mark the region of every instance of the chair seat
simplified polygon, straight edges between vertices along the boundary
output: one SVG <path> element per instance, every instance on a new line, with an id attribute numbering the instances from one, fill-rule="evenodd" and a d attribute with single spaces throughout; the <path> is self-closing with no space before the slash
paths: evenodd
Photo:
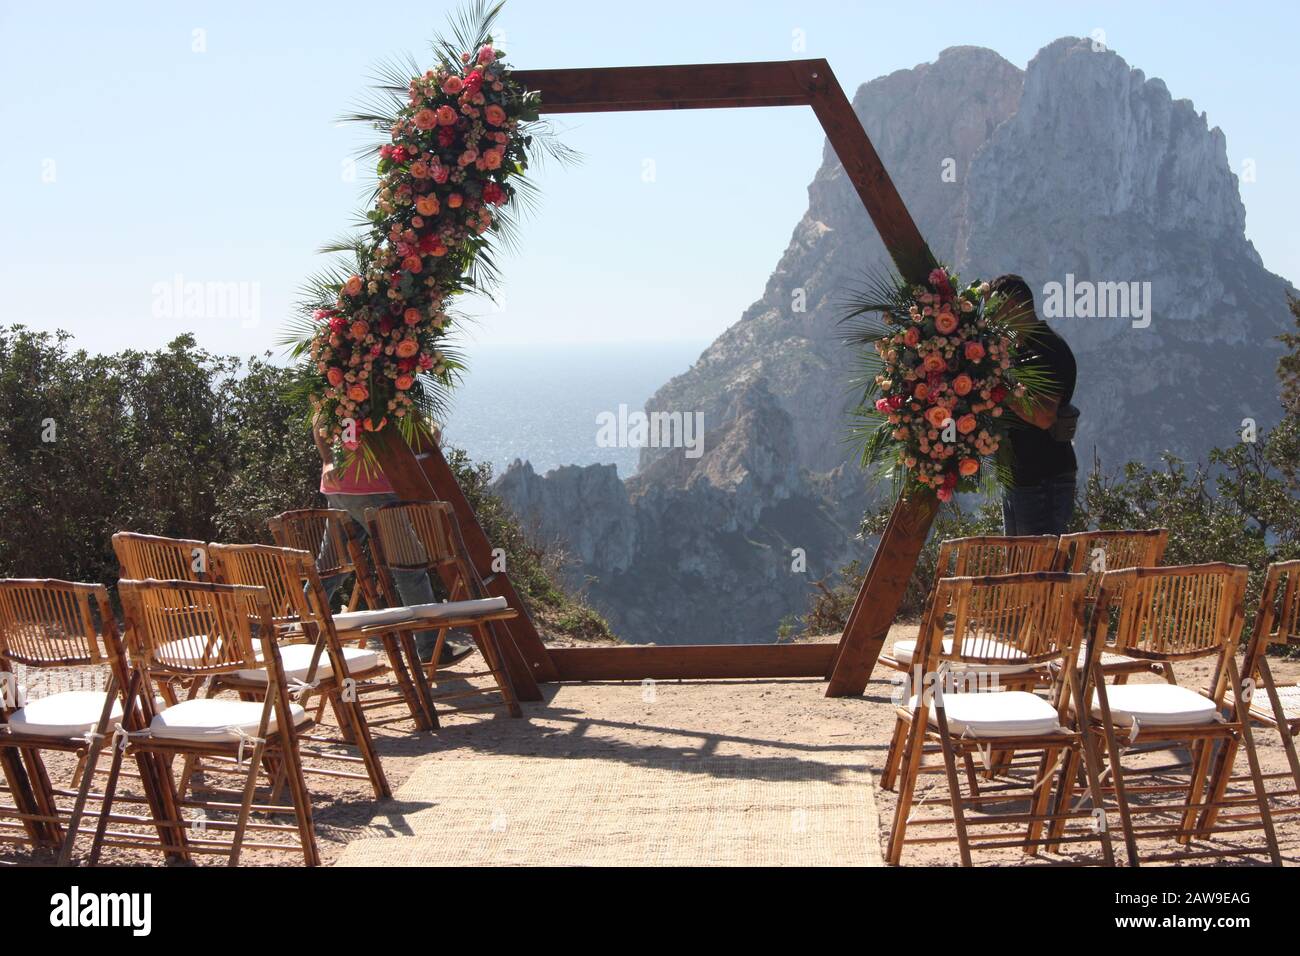
<path id="1" fill-rule="evenodd" d="M 1187 688 L 1166 683 L 1107 685 L 1106 692 L 1113 722 L 1120 725 L 1131 725 L 1135 719 L 1141 727 L 1203 725 L 1214 720 L 1217 710 L 1214 703 L 1202 695 Z M 1092 705 L 1092 716 L 1100 718 L 1101 712 L 1095 690 Z"/>
<path id="2" fill-rule="evenodd" d="M 211 698 L 196 698 L 181 702 L 162 711 L 155 716 L 150 725 L 151 734 L 156 738 L 208 742 L 235 742 L 241 739 L 241 734 L 252 736 L 258 732 L 264 704 L 260 702 Z M 291 704 L 290 709 L 295 725 L 301 724 L 307 717 L 305 709 L 297 704 Z M 273 712 L 267 733 L 273 733 L 279 728 Z"/>
<path id="3" fill-rule="evenodd" d="M 315 647 L 311 644 L 287 644 L 280 647 L 281 661 L 286 680 L 306 681 Z M 342 652 L 348 674 L 364 673 L 381 665 L 379 651 L 355 647 L 343 647 Z M 328 654 L 322 650 L 316 671 L 316 679 L 324 679 L 333 675 L 332 664 Z M 265 682 L 268 676 L 263 668 L 241 670 L 235 673 L 238 678 L 249 681 Z M 263 659 L 259 649 L 257 659 Z"/>
<path id="4" fill-rule="evenodd" d="M 98 691 L 66 691 L 31 701 L 8 716 L 9 724 L 15 732 L 54 738 L 74 738 L 83 736 L 97 727 L 102 713 L 106 695 Z M 123 715 L 120 700 L 115 699 L 112 706 L 109 730 L 116 729 Z"/>
<path id="5" fill-rule="evenodd" d="M 400 623 L 416 619 L 435 623 L 439 620 L 447 620 L 496 613 L 508 609 L 508 602 L 503 597 L 436 603 L 368 610 L 345 612 L 332 616 L 337 631 L 354 631 L 369 627 Z"/>
<path id="6" fill-rule="evenodd" d="M 949 729 L 952 734 L 980 737 L 1017 736 L 1035 736 L 1053 732 L 1060 729 L 1058 714 L 1051 704 L 1035 694 L 1023 691 L 976 693 L 943 693 L 942 699 Z M 928 714 L 929 725 L 938 726 L 938 715 L 932 705 Z M 915 694 L 909 702 L 909 707 L 915 711 L 919 699 Z"/>
<path id="7" fill-rule="evenodd" d="M 970 662 L 954 662 L 953 667 L 960 666 L 962 670 L 1007 674 L 1024 673 L 1033 670 L 1033 664 L 1014 662 L 1023 661 L 1026 655 L 1020 650 L 1009 645 L 1003 645 L 983 640 L 973 640 L 968 638 L 963 643 L 963 653 L 969 652 L 970 656 L 1006 658 L 1011 663 L 1005 664 L 994 664 Z M 910 667 L 915 658 L 917 639 L 897 640 L 893 646 L 893 657 L 903 667 Z M 953 638 L 943 638 L 942 645 L 944 656 L 951 655 L 953 650 Z"/>

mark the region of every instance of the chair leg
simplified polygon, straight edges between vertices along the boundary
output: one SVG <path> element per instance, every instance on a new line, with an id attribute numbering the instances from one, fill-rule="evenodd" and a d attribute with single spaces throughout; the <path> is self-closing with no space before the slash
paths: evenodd
<path id="1" fill-rule="evenodd" d="M 67 866 L 74 848 L 77 834 L 89 795 L 102 746 L 103 735 L 96 735 L 84 754 L 79 756 L 79 766 L 82 771 L 77 794 L 69 818 L 66 835 L 58 856 L 58 866 Z"/>
<path id="2" fill-rule="evenodd" d="M 522 717 L 522 711 L 515 694 L 513 682 L 498 641 L 495 627 L 480 623 L 475 627 L 476 642 L 490 669 L 494 674 L 498 688 L 506 704 L 510 716 L 517 718 Z"/>
<path id="3" fill-rule="evenodd" d="M 1171 664 L 1165 661 L 1162 665 L 1162 674 L 1164 678 L 1169 684 L 1176 685 L 1178 683 Z"/>
<path id="4" fill-rule="evenodd" d="M 408 668 L 397 638 L 393 633 L 387 632 L 380 636 L 400 693 L 405 701 L 417 729 L 423 731 L 437 729 L 436 715 L 429 713 L 416 689 L 414 680 Z"/>
<path id="5" fill-rule="evenodd" d="M 1213 741 L 1206 737 L 1195 744 L 1191 776 L 1189 781 L 1186 804 L 1181 824 L 1181 830 L 1194 830 L 1197 826 L 1197 819 L 1206 809 L 1205 805 L 1210 799 L 1206 793 L 1211 761 L 1214 754 Z M 1225 766 L 1230 767 L 1234 764 L 1236 741 L 1230 738 L 1223 743 L 1224 752 L 1222 756 Z M 1191 843 L 1192 833 L 1183 833 L 1176 838 L 1176 842 L 1183 846 Z"/>
<path id="6" fill-rule="evenodd" d="M 1063 748 L 1046 748 L 1040 761 L 1030 805 L 1030 814 L 1032 818 L 1042 817 L 1050 812 L 1053 789 L 1051 781 Z M 1044 820 L 1031 818 L 1027 835 L 1026 854 L 1033 856 L 1039 854 L 1036 842 L 1040 838 L 1044 828 Z"/>
<path id="7" fill-rule="evenodd" d="M 900 717 L 896 717 L 895 730 L 887 753 L 884 767 L 882 771 L 880 785 L 883 790 L 890 791 L 894 789 L 897 781 L 899 765 L 905 744 L 908 723 Z"/>
<path id="8" fill-rule="evenodd" d="M 1294 740 L 1293 725 L 1288 719 L 1276 691 L 1276 686 L 1266 659 L 1261 655 L 1258 666 L 1261 678 L 1269 696 L 1277 728 L 1285 750 L 1297 792 L 1300 793 L 1300 756 L 1298 756 Z"/>
<path id="9" fill-rule="evenodd" d="M 124 754 L 124 749 L 115 745 L 112 749 L 113 755 L 98 819 L 89 858 L 89 864 L 93 866 L 97 865 L 114 799 Z M 174 821 L 165 821 L 165 823 L 180 823 L 179 818 Z"/>
<path id="10" fill-rule="evenodd" d="M 242 848 L 242 844 L 255 795 L 258 771 L 262 764 L 262 758 L 266 745 L 259 739 L 255 744 L 249 763 L 240 807 L 232 834 L 230 854 L 228 858 L 228 866 L 237 866 Z"/>
<path id="11" fill-rule="evenodd" d="M 897 865 L 901 858 L 907 824 L 910 813 L 924 745 L 924 727 L 916 718 L 908 722 L 907 742 L 904 751 L 894 822 L 886 850 L 886 862 Z"/>
<path id="12" fill-rule="evenodd" d="M 19 813 L 31 815 L 41 813 L 29 775 L 17 750 L 10 746 L 0 743 L 0 763 L 3 767 L 4 777 Z M 53 842 L 49 828 L 44 822 L 30 819 L 22 819 L 21 822 L 33 847 L 42 846 Z"/>
<path id="13" fill-rule="evenodd" d="M 961 865 L 969 868 L 972 864 L 968 836 L 964 815 L 964 803 L 960 790 L 960 784 L 950 736 L 943 712 L 940 708 L 937 712 L 941 740 L 940 744 L 943 756 L 947 781 L 950 793 L 950 800 L 957 837 Z"/>

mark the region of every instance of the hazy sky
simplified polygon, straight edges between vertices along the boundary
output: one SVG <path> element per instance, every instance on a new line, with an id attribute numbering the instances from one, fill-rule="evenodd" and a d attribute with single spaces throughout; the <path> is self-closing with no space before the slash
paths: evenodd
<path id="1" fill-rule="evenodd" d="M 427 39 L 444 21 L 450 2 L 410 2 L 35 3 L 0 0 L 0 286 L 4 291 L 1 322 L 70 330 L 90 350 L 159 346 L 186 329 L 212 350 L 246 353 L 273 348 L 302 278 L 319 264 L 314 248 L 343 231 L 361 202 L 361 176 L 349 178 L 348 161 L 366 133 L 333 121 L 363 93 L 370 66 L 385 56 L 410 52 L 429 63 Z M 1224 128 L 1234 171 L 1253 159 L 1257 180 L 1242 185 L 1248 232 L 1270 270 L 1300 282 L 1300 130 L 1292 103 L 1300 73 L 1294 56 L 1292 3 L 954 3 L 720 2 L 661 0 L 653 4 L 548 0 L 509 0 L 503 19 L 505 45 L 516 68 L 566 67 L 827 57 L 848 93 L 875 76 L 934 59 L 948 45 L 990 46 L 1020 67 L 1055 37 L 1104 31 L 1106 44 Z M 820 161 L 824 136 L 809 109 L 781 109 L 561 116 L 566 141 L 587 156 L 581 167 L 543 172 L 544 207 L 525 227 L 522 255 L 508 259 L 504 310 L 484 310 L 472 341 L 527 343 L 711 339 L 756 299 L 806 205 L 806 186 Z M 161 289 L 178 282 L 243 283 L 244 307 L 214 318 L 170 302 Z"/>

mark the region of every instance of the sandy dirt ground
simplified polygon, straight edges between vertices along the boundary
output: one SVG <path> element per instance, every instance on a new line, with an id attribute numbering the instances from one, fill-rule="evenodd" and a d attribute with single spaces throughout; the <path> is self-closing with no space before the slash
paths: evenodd
<path id="1" fill-rule="evenodd" d="M 543 687 L 544 701 L 524 705 L 524 718 L 515 720 L 498 711 L 447 716 L 438 733 L 415 733 L 408 719 L 376 729 L 375 738 L 391 788 L 396 791 L 420 765 L 483 753 L 497 756 L 542 754 L 594 760 L 662 760 L 675 766 L 699 756 L 727 762 L 729 773 L 787 776 L 802 767 L 810 774 L 834 774 L 847 755 L 860 754 L 872 779 L 878 779 L 894 727 L 893 672 L 879 666 L 863 698 L 826 699 L 822 681 L 810 680 L 659 682 L 649 700 L 640 683 L 622 682 Z M 377 804 L 367 782 L 309 776 L 317 837 L 324 863 L 335 862 L 349 841 L 386 834 L 404 810 L 397 801 Z M 1273 805 L 1293 811 L 1275 818 L 1284 863 L 1294 865 L 1300 858 L 1300 819 L 1294 798 L 1279 798 Z M 908 845 L 903 865 L 955 865 L 958 861 L 955 843 Z M 1286 771 L 1286 756 L 1275 731 L 1260 727 L 1255 733 L 1265 773 Z M 301 856 L 278 851 L 247 850 L 240 861 L 246 865 L 301 865 Z M 882 851 L 894 818 L 895 794 L 875 788 Z M 105 853 L 104 863 L 157 865 L 157 853 L 112 848 Z M 974 862 L 1007 865 L 1028 862 L 1017 848 L 978 853 Z M 943 809 L 946 793 L 937 776 L 924 781 L 926 808 Z M 49 772 L 57 784 L 71 778 L 73 763 L 60 755 L 48 759 Z M 1300 679 L 1300 662 L 1277 661 L 1273 672 L 1280 682 Z M 1098 859 L 1095 844 L 1079 844 L 1075 854 L 1041 860 L 1073 859 L 1081 863 Z M 49 862 L 21 848 L 0 855 L 5 862 Z M 1203 671 L 1185 667 L 1177 676 L 1188 687 L 1206 678 Z M 915 626 L 897 625 L 889 640 L 915 635 Z M 1165 764 L 1179 757 L 1166 752 L 1137 758 Z M 442 688 L 449 691 L 468 686 L 451 673 Z M 372 716 L 403 716 L 400 704 Z M 134 781 L 124 781 L 123 793 L 137 792 Z M 203 857 L 203 865 L 223 863 L 220 857 Z M 1270 784 L 1275 790 L 1289 785 L 1289 777 Z M 477 654 L 462 665 L 477 670 Z M 80 842 L 77 855 L 83 859 L 88 840 Z"/>

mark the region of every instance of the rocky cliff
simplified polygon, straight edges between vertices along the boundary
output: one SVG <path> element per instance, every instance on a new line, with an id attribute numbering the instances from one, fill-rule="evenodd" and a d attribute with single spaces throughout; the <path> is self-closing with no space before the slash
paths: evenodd
<path id="1" fill-rule="evenodd" d="M 1023 72 L 990 50 L 964 46 L 943 51 L 936 61 L 876 79 L 858 89 L 853 106 L 933 251 L 969 278 L 1018 271 L 1036 291 L 1050 284 L 1133 283 L 1150 294 L 1148 321 L 1130 314 L 1049 319 L 1077 352 L 1080 458 L 1115 466 L 1130 458 L 1153 459 L 1166 449 L 1191 458 L 1231 441 L 1245 416 L 1265 426 L 1276 420 L 1276 335 L 1288 326 L 1284 280 L 1268 272 L 1244 234 L 1244 212 L 1222 132 L 1164 86 L 1087 40 L 1060 39 L 1042 49 Z M 702 412 L 710 425 L 703 456 L 689 460 L 678 449 L 644 449 L 639 473 L 624 485 L 610 468 L 562 468 L 541 478 L 523 463 L 510 469 L 497 487 L 521 514 L 570 544 L 594 601 L 629 641 L 771 641 L 780 618 L 804 607 L 810 581 L 863 551 L 850 537 L 869 497 L 845 439 L 850 355 L 836 335 L 845 292 L 890 264 L 874 228 L 829 146 L 809 190 L 809 205 L 758 301 L 709 347 L 689 371 L 667 383 L 648 403 L 648 410 Z"/>

